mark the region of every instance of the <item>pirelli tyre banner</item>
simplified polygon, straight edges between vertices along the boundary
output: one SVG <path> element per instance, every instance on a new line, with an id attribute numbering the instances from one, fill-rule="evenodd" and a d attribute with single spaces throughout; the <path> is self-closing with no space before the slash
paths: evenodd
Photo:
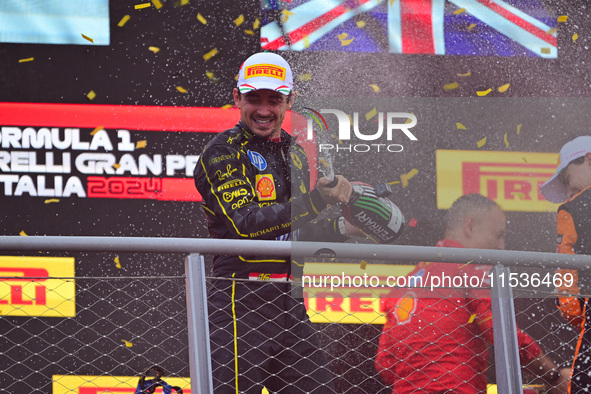
<path id="1" fill-rule="evenodd" d="M 52 375 L 52 394 L 102 394 L 106 393 L 113 394 L 134 394 L 138 385 L 139 377 L 125 376 L 99 376 L 77 375 Z M 191 394 L 190 382 L 190 378 L 166 377 L 163 379 L 171 386 L 176 386 L 181 388 L 184 394 Z M 157 394 L 162 394 L 162 386 L 153 391 Z"/>
<path id="2" fill-rule="evenodd" d="M 506 211 L 543 212 L 555 212 L 558 206 L 546 200 L 539 191 L 540 187 L 555 171 L 557 155 L 552 153 L 481 151 L 437 150 L 436 154 L 437 168 L 437 205 L 439 209 L 448 209 L 456 199 L 463 195 L 471 193 L 479 193 L 495 201 Z"/>
<path id="3" fill-rule="evenodd" d="M 75 279 L 74 258 L 46 257 L 30 257 L 0 256 L 0 316 L 75 317 L 76 311 Z"/>

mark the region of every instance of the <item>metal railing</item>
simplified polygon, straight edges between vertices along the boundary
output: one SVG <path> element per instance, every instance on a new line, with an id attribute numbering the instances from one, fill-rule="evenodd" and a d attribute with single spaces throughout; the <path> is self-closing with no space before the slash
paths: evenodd
<path id="1" fill-rule="evenodd" d="M 210 353 L 207 300 L 203 254 L 226 254 L 259 255 L 262 249 L 269 256 L 285 257 L 294 256 L 314 256 L 321 252 L 325 254 L 329 251 L 335 258 L 358 259 L 374 259 L 403 262 L 434 261 L 452 263 L 476 262 L 482 264 L 493 265 L 492 280 L 501 284 L 500 277 L 509 275 L 511 267 L 561 268 L 586 269 L 591 263 L 591 256 L 567 255 L 550 253 L 408 246 L 321 243 L 303 242 L 294 243 L 271 241 L 119 237 L 23 237 L 5 236 L 0 238 L 0 250 L 18 252 L 32 251 L 97 252 L 188 253 L 185 263 L 190 367 L 191 380 L 194 392 L 213 393 Z M 493 316 L 497 383 L 500 392 L 509 394 L 522 392 L 520 367 L 513 300 L 513 290 L 511 286 L 492 286 L 491 293 Z"/>

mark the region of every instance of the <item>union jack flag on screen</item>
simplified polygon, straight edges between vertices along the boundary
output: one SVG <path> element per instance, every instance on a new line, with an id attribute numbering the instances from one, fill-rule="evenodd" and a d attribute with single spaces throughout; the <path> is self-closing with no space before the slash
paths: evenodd
<path id="1" fill-rule="evenodd" d="M 542 4 L 541 0 L 329 0 L 261 0 L 264 19 L 261 31 L 261 46 L 263 50 L 291 50 L 377 52 L 416 54 L 495 56 L 522 56 L 552 58 L 557 58 L 556 16 Z"/>

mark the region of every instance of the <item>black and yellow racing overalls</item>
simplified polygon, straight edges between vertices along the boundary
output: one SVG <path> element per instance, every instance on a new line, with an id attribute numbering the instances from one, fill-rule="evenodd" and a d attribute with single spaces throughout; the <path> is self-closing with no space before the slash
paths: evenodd
<path id="1" fill-rule="evenodd" d="M 214 257 L 213 273 L 216 278 L 228 278 L 213 280 L 209 294 L 213 374 L 216 393 L 259 392 L 264 385 L 270 392 L 301 393 L 316 392 L 329 393 L 333 390 L 332 377 L 315 331 L 310 324 L 303 302 L 290 294 L 291 261 L 284 259 L 266 256 L 262 250 L 260 256 L 219 255 Z M 205 147 L 195 170 L 196 186 L 201 195 L 210 235 L 215 238 L 240 239 L 287 240 L 297 232 L 302 240 L 344 241 L 337 220 L 313 221 L 326 206 L 318 191 L 310 188 L 309 166 L 305 151 L 289 134 L 282 130 L 280 141 L 273 141 L 255 136 L 241 122 L 233 128 L 220 133 Z"/>

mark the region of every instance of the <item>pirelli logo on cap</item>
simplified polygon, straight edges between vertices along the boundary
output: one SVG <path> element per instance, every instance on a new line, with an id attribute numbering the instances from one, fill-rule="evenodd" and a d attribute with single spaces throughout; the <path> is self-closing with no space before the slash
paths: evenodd
<path id="1" fill-rule="evenodd" d="M 463 195 L 471 193 L 479 193 L 497 202 L 504 210 L 511 211 L 536 212 L 556 212 L 557 205 L 546 200 L 539 191 L 541 185 L 556 171 L 556 153 L 550 153 L 479 151 L 443 150 L 437 150 L 436 154 L 437 170 L 437 204 L 439 209 L 448 209 L 457 198 Z"/>
<path id="2" fill-rule="evenodd" d="M 270 64 L 259 64 L 257 65 L 247 66 L 245 69 L 245 79 L 256 77 L 270 77 L 278 79 L 285 81 L 286 73 L 286 68 Z"/>

